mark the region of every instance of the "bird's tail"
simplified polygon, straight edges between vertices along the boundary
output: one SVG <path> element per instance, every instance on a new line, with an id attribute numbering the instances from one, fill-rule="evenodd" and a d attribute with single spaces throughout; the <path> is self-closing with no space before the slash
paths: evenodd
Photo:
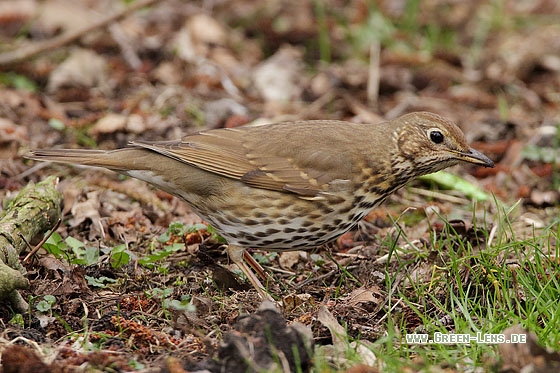
<path id="1" fill-rule="evenodd" d="M 144 155 L 145 151 L 140 148 L 130 147 L 132 148 L 126 148 L 108 151 L 102 150 L 70 149 L 38 149 L 29 151 L 24 157 L 30 159 L 41 161 L 47 161 L 54 162 L 106 168 L 117 171 L 125 170 L 130 167 L 130 160 L 137 156 Z"/>

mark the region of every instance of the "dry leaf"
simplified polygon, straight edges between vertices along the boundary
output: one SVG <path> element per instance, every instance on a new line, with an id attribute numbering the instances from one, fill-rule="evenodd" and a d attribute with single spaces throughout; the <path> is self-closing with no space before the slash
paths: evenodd
<path id="1" fill-rule="evenodd" d="M 98 87 L 108 92 L 107 80 L 108 82 L 107 71 L 107 65 L 105 58 L 89 50 L 83 49 L 75 49 L 68 58 L 53 71 L 50 76 L 47 87 L 48 92 L 53 92 L 62 87 L 72 87 L 89 88 Z"/>
<path id="2" fill-rule="evenodd" d="M 124 130 L 126 127 L 127 122 L 127 118 L 125 115 L 110 113 L 104 117 L 97 121 L 94 126 L 89 129 L 88 133 L 91 135 L 95 135 L 111 133 Z"/>
<path id="3" fill-rule="evenodd" d="M 355 306 L 361 303 L 367 302 L 371 302 L 375 303 L 379 302 L 379 297 L 381 293 L 379 287 L 375 286 L 370 287 L 363 287 L 353 290 L 350 294 L 345 297 L 345 302 L 350 306 Z"/>
<path id="4" fill-rule="evenodd" d="M 299 251 L 286 251 L 281 253 L 279 257 L 279 263 L 282 268 L 286 269 L 290 269 L 299 262 L 300 259 L 302 255 L 305 255 L 305 252 Z"/>
<path id="5" fill-rule="evenodd" d="M 91 220 L 90 238 L 97 237 L 104 237 L 104 233 L 99 212 L 100 207 L 99 196 L 99 191 L 88 192 L 85 200 L 75 202 L 71 209 L 72 217 L 69 221 L 70 227 L 75 227 L 79 225 L 87 219 Z"/>
<path id="6" fill-rule="evenodd" d="M 288 313 L 293 311 L 299 308 L 308 310 L 312 308 L 315 304 L 313 297 L 309 294 L 291 294 L 282 298 L 282 305 L 284 312 Z"/>
<path id="7" fill-rule="evenodd" d="M 288 46 L 284 46 L 272 56 L 255 68 L 253 76 L 253 81 L 262 98 L 266 101 L 271 101 L 286 102 L 296 100 L 300 100 L 303 88 L 301 85 L 301 79 L 303 72 L 302 51 L 298 48 Z"/>

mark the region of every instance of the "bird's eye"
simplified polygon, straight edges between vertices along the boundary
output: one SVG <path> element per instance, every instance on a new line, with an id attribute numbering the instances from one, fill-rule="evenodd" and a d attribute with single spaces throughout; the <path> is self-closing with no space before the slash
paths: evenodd
<path id="1" fill-rule="evenodd" d="M 439 144 L 443 142 L 444 140 L 444 135 L 438 130 L 430 130 L 429 132 L 429 136 L 432 142 L 436 143 L 434 144 Z"/>

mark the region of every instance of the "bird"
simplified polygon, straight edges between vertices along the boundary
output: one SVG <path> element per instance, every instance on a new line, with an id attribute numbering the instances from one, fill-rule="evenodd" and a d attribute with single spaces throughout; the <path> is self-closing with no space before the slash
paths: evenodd
<path id="1" fill-rule="evenodd" d="M 263 286 L 244 259 L 254 266 L 245 250 L 251 248 L 272 251 L 305 250 L 315 248 L 334 240 L 357 225 L 359 221 L 396 191 L 417 177 L 439 171 L 459 163 L 465 163 L 494 168 L 493 160 L 469 146 L 461 129 L 450 120 L 431 112 L 413 112 L 382 123 L 363 124 L 334 120 L 305 120 L 255 126 L 213 129 L 194 133 L 173 141 L 131 141 L 127 147 L 113 150 L 61 149 L 32 149 L 25 157 L 35 160 L 66 163 L 105 168 L 149 183 L 185 201 L 205 221 L 214 227 L 227 241 L 227 253 L 263 298 L 271 299 Z"/>

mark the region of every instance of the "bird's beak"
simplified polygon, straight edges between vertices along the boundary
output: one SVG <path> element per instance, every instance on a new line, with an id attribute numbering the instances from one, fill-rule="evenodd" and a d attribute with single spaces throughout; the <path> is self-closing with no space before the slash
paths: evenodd
<path id="1" fill-rule="evenodd" d="M 484 154 L 472 148 L 470 148 L 468 152 L 458 152 L 456 155 L 459 160 L 474 164 L 492 168 L 494 167 L 494 162 Z"/>

